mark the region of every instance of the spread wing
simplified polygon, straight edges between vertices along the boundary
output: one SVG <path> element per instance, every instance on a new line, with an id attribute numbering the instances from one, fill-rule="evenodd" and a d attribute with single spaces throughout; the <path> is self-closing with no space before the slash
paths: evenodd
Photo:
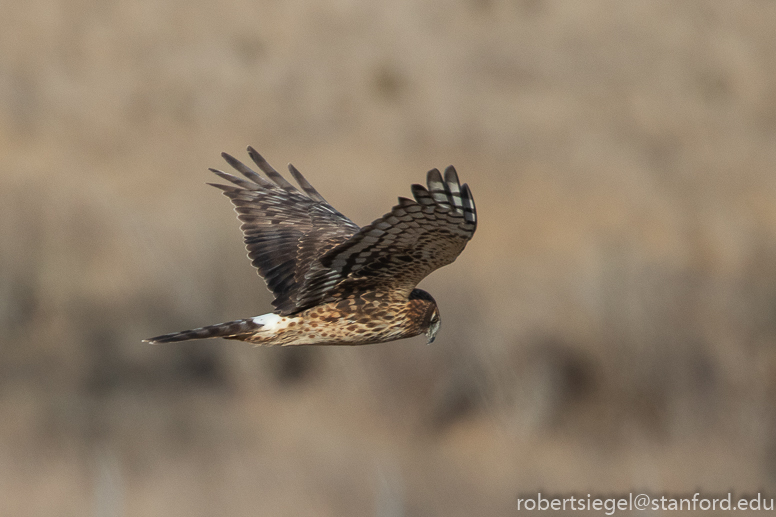
<path id="1" fill-rule="evenodd" d="M 291 164 L 288 168 L 304 193 L 300 191 L 279 174 L 251 147 L 247 147 L 250 157 L 267 178 L 263 177 L 230 155 L 222 153 L 223 158 L 235 169 L 243 175 L 245 179 L 214 169 L 210 170 L 233 185 L 210 184 L 223 190 L 225 195 L 230 198 L 242 223 L 241 227 L 249 257 L 275 297 L 273 303 L 277 313 L 284 315 L 306 308 L 300 301 L 302 293 L 310 291 L 304 287 L 312 279 L 331 271 L 317 259 L 358 232 L 359 227 L 331 206 Z"/>
<path id="2" fill-rule="evenodd" d="M 454 261 L 476 230 L 476 209 L 468 185 L 461 186 L 455 169 L 451 166 L 445 170 L 444 179 L 436 168 L 427 173 L 428 188 L 418 185 L 412 185 L 413 200 L 399 197 L 399 204 L 386 214 L 322 255 L 320 261 L 323 267 L 303 285 L 297 296 L 301 305 L 312 305 L 345 297 L 356 292 L 389 289 L 407 297 L 420 281 L 433 271 Z"/>

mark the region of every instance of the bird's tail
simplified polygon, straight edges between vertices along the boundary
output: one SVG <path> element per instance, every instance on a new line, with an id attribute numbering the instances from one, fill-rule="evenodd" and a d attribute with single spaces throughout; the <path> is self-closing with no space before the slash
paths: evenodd
<path id="1" fill-rule="evenodd" d="M 144 341 L 152 344 L 167 343 L 220 337 L 230 339 L 240 339 L 264 326 L 264 323 L 256 323 L 255 318 L 232 321 L 179 332 L 171 333 L 143 340 Z"/>

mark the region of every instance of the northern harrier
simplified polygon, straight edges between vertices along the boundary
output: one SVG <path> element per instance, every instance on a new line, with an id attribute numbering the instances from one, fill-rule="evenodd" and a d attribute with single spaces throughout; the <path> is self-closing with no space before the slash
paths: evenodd
<path id="1" fill-rule="evenodd" d="M 454 261 L 476 230 L 476 209 L 467 184 L 461 186 L 454 168 L 450 165 L 443 175 L 435 168 L 427 173 L 428 188 L 415 184 L 411 188 L 415 200 L 404 198 L 386 214 L 361 229 L 328 203 L 291 164 L 288 169 L 301 188 L 301 192 L 279 174 L 253 148 L 248 147 L 249 156 L 267 178 L 261 176 L 230 155 L 222 153 L 223 158 L 246 179 L 214 169 L 209 169 L 232 185 L 210 184 L 222 190 L 235 206 L 250 260 L 275 296 L 273 313 L 150 338 L 146 342 L 163 343 L 217 337 L 247 341 L 259 345 L 364 345 L 401 339 L 425 333 L 430 344 L 441 326 L 439 312 L 432 295 L 414 287 L 431 272 Z"/>

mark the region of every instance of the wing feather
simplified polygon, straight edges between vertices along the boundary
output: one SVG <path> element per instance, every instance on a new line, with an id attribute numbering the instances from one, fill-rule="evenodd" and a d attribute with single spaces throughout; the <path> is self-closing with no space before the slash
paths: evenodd
<path id="1" fill-rule="evenodd" d="M 254 149 L 250 145 L 247 149 L 250 156 L 256 165 L 279 187 L 290 192 L 298 192 L 296 188 L 281 175 Z"/>
<path id="2" fill-rule="evenodd" d="M 454 200 L 453 202 L 451 191 L 446 182 L 442 177 L 438 169 L 433 169 L 428 172 L 427 178 L 428 190 L 437 204 L 444 208 L 452 209 L 454 205 Z"/>
<path id="3" fill-rule="evenodd" d="M 277 313 L 285 315 L 300 311 L 299 294 L 307 278 L 323 268 L 317 258 L 358 231 L 359 227 L 327 203 L 296 169 L 292 169 L 292 173 L 304 192 L 302 193 L 270 166 L 259 153 L 249 146 L 248 151 L 253 161 L 269 179 L 264 178 L 241 162 L 226 153 L 222 154 L 227 163 L 243 175 L 244 179 L 216 169 L 209 169 L 215 174 L 232 184 L 228 185 L 213 184 L 231 199 L 240 220 L 249 259 L 275 296 L 273 303 Z"/>
<path id="4" fill-rule="evenodd" d="M 237 170 L 252 182 L 264 187 L 269 187 L 273 185 L 270 182 L 263 178 L 254 171 L 232 156 L 222 151 L 221 155 L 229 165 Z M 256 190 L 256 188 L 251 185 L 250 190 Z M 212 167 L 210 170 L 216 172 Z"/>
<path id="5" fill-rule="evenodd" d="M 427 176 L 428 188 L 413 184 L 411 188 L 415 200 L 399 197 L 399 203 L 388 213 L 361 229 L 346 241 L 327 252 L 319 261 L 327 268 L 311 282 L 305 284 L 300 293 L 299 302 L 306 305 L 332 300 L 360 290 L 377 289 L 393 289 L 407 296 L 422 279 L 433 271 L 454 261 L 464 248 L 476 230 L 476 212 L 470 189 L 465 185 L 461 188 L 455 169 L 448 166 L 443 180 L 438 170 L 432 169 Z"/>
<path id="6" fill-rule="evenodd" d="M 299 185 L 303 189 L 307 195 L 309 197 L 315 201 L 323 203 L 328 204 L 326 201 L 317 191 L 295 167 L 291 164 L 289 164 L 288 169 Z"/>

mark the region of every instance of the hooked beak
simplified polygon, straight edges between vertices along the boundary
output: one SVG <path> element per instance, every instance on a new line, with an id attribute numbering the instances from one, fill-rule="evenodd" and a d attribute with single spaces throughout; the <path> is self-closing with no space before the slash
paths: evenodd
<path id="1" fill-rule="evenodd" d="M 436 335 L 438 331 L 441 326 L 441 323 L 438 319 L 436 322 L 431 324 L 427 330 L 426 334 L 427 338 L 427 345 L 429 345 L 435 341 Z"/>

